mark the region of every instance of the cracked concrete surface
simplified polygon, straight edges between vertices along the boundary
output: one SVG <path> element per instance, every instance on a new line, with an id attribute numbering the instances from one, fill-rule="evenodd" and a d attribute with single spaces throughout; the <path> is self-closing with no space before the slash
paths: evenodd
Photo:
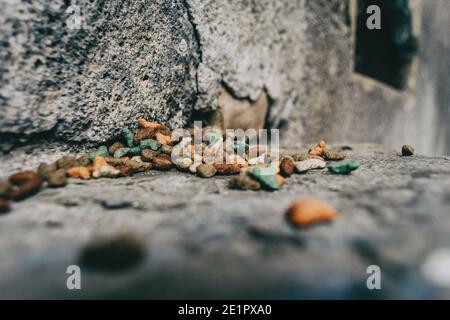
<path id="1" fill-rule="evenodd" d="M 395 150 L 373 145 L 352 145 L 354 151 L 347 151 L 350 157 L 361 162 L 361 168 L 349 176 L 332 175 L 325 170 L 292 176 L 281 190 L 276 192 L 244 192 L 229 190 L 225 185 L 229 178 L 219 177 L 207 180 L 174 171 L 163 173 L 152 171 L 129 178 L 115 180 L 79 181 L 73 180 L 66 188 L 57 190 L 46 189 L 31 199 L 15 204 L 13 212 L 0 218 L 0 298 L 7 298 L 311 298 L 450 298 L 450 287 L 438 287 L 423 270 L 436 250 L 449 247 L 450 218 L 450 157 L 401 157 Z M 79 263 L 80 249 L 94 239 L 126 232 L 141 238 L 145 245 L 146 258 L 137 269 L 121 273 L 105 273 L 82 270 L 82 290 L 75 292 L 66 289 L 66 266 Z M 336 208 L 340 215 L 334 223 L 296 231 L 286 223 L 284 213 L 293 200 L 306 197 L 319 198 Z M 382 291 L 369 291 L 366 287 L 368 265 L 379 265 L 382 273 Z M 438 279 L 446 275 L 434 274 Z"/>

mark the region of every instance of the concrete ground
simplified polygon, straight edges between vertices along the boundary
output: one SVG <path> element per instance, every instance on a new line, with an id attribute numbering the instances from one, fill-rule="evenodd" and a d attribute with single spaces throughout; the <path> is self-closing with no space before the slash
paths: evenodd
<path id="1" fill-rule="evenodd" d="M 277 192 L 249 192 L 229 190 L 226 185 L 228 177 L 217 177 L 207 180 L 174 171 L 165 173 L 152 171 L 136 176 L 114 180 L 73 181 L 64 189 L 46 189 L 31 199 L 15 204 L 12 212 L 0 217 L 0 298 L 224 298 L 273 298 L 277 299 L 320 298 L 330 299 L 353 298 L 450 298 L 450 157 L 400 157 L 396 151 L 373 145 L 354 145 L 348 156 L 361 162 L 361 168 L 349 176 L 332 175 L 327 170 L 310 172 L 304 175 L 295 175 Z M 102 272 L 81 268 L 82 290 L 68 291 L 66 267 L 79 263 L 80 252 L 91 240 L 124 233 L 133 234 L 145 243 L 145 258 L 136 268 L 122 272 Z M 305 230 L 296 230 L 286 223 L 285 212 L 293 200 L 308 197 L 320 198 L 338 210 L 340 216 L 332 224 L 316 226 Z M 375 264 L 381 268 L 381 290 L 367 290 L 367 267 Z M 15 163 L 31 163 L 22 160 L 30 156 L 4 158 L 1 169 L 4 174 Z"/>

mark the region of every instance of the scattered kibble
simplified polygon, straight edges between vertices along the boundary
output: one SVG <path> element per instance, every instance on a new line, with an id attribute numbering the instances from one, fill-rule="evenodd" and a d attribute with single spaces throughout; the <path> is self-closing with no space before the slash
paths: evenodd
<path id="1" fill-rule="evenodd" d="M 319 200 L 313 199 L 309 199 L 305 200 L 301 200 L 293 203 L 287 211 L 287 215 L 289 220 L 294 226 L 301 227 L 306 227 L 317 223 L 330 222 L 336 219 L 337 216 L 337 212 Z"/>
<path id="2" fill-rule="evenodd" d="M 142 140 L 139 145 L 140 149 L 142 150 L 146 149 L 150 149 L 154 151 L 158 151 L 160 149 L 161 145 L 161 144 L 159 141 L 151 139 L 146 139 L 148 140 Z"/>
<path id="3" fill-rule="evenodd" d="M 326 151 L 324 154 L 324 156 L 325 160 L 330 161 L 337 161 L 344 160 L 346 157 L 345 153 L 341 152 Z"/>
<path id="4" fill-rule="evenodd" d="M 57 167 L 59 169 L 71 169 L 69 168 L 80 166 L 80 164 L 76 157 L 67 155 L 62 157 L 56 161 Z"/>
<path id="5" fill-rule="evenodd" d="M 279 169 L 280 167 L 280 172 L 282 176 L 286 177 L 290 177 L 294 172 L 294 162 L 289 158 L 285 157 L 281 159 Z"/>
<path id="6" fill-rule="evenodd" d="M 321 140 L 318 145 L 317 145 L 313 148 L 308 151 L 309 155 L 324 157 L 323 156 L 326 150 L 326 142 L 323 140 Z"/>
<path id="7" fill-rule="evenodd" d="M 97 179 L 100 178 L 115 178 L 119 176 L 120 172 L 120 171 L 116 169 L 108 163 L 104 157 L 100 156 L 97 156 L 93 161 L 92 171 L 93 170 L 92 176 Z"/>
<path id="8" fill-rule="evenodd" d="M 415 149 L 410 145 L 404 145 L 402 148 L 402 155 L 405 156 L 413 156 L 415 152 Z"/>
<path id="9" fill-rule="evenodd" d="M 145 149 L 141 151 L 141 157 L 143 161 L 148 162 L 152 162 L 153 158 L 157 157 L 159 153 L 155 151 L 149 149 Z"/>
<path id="10" fill-rule="evenodd" d="M 303 173 L 307 172 L 311 170 L 315 170 L 322 169 L 326 168 L 327 164 L 324 160 L 314 159 L 310 159 L 308 160 L 300 161 L 294 163 L 295 167 L 295 171 L 298 173 Z"/>
<path id="11" fill-rule="evenodd" d="M 81 179 L 83 180 L 87 180 L 91 179 L 91 171 L 86 167 L 75 167 L 68 169 L 66 173 L 68 177 Z"/>
<path id="12" fill-rule="evenodd" d="M 175 164 L 177 168 L 181 171 L 189 171 L 189 169 L 193 163 L 193 160 L 190 158 L 179 158 L 175 160 Z"/>
<path id="13" fill-rule="evenodd" d="M 239 190 L 251 190 L 256 191 L 261 189 L 261 184 L 247 175 L 241 175 L 239 176 L 233 177 L 229 182 L 228 184 L 229 188 Z"/>
<path id="14" fill-rule="evenodd" d="M 150 129 L 157 130 L 161 129 L 161 124 L 156 123 L 147 121 L 148 120 L 143 119 L 139 119 L 138 121 L 138 125 L 142 127 L 142 128 L 146 128 Z"/>
<path id="15" fill-rule="evenodd" d="M 109 152 L 107 147 L 105 146 L 101 146 L 95 151 L 90 153 L 89 156 L 89 160 L 93 160 L 97 157 L 107 157 L 109 156 Z"/>
<path id="16" fill-rule="evenodd" d="M 62 169 L 59 169 L 51 174 L 47 180 L 48 184 L 49 187 L 54 188 L 58 188 L 66 186 L 67 184 L 66 170 Z"/>
<path id="17" fill-rule="evenodd" d="M 58 170 L 58 168 L 56 162 L 55 162 L 51 164 L 43 163 L 40 164 L 37 170 L 38 175 L 43 179 L 46 180 L 48 180 L 51 175 Z"/>
<path id="18" fill-rule="evenodd" d="M 213 164 L 213 165 L 219 175 L 232 175 L 239 174 L 241 170 L 241 165 L 237 164 L 225 164 L 227 163 L 221 164 L 215 164 L 217 163 Z"/>
<path id="19" fill-rule="evenodd" d="M 109 146 L 101 146 L 83 154 L 78 158 L 67 154 L 51 164 L 41 163 L 36 172 L 32 171 L 21 172 L 10 177 L 12 188 L 6 183 L 0 183 L 0 198 L 5 211 L 10 209 L 8 199 L 20 200 L 39 192 L 45 180 L 48 187 L 57 188 L 67 185 L 67 177 L 81 179 L 126 177 L 149 170 L 167 171 L 174 167 L 183 172 L 189 172 L 201 178 L 210 178 L 216 175 L 236 175 L 229 182 L 229 188 L 241 190 L 264 190 L 273 191 L 278 190 L 294 172 L 303 173 L 313 169 L 322 169 L 326 167 L 325 159 L 329 161 L 337 161 L 345 158 L 345 153 L 326 151 L 326 144 L 323 140 L 306 154 L 283 155 L 280 160 L 274 158 L 266 145 L 250 146 L 246 139 L 227 139 L 228 144 L 221 144 L 224 133 L 221 129 L 210 127 L 203 129 L 203 138 L 207 141 L 200 146 L 193 144 L 193 129 L 190 129 L 191 135 L 172 138 L 172 131 L 163 125 L 142 119 L 138 121 L 139 128 L 133 132 L 127 128 L 120 129 L 121 141 L 116 141 Z M 342 161 L 330 164 L 329 170 L 334 173 L 346 174 L 356 169 L 360 165 L 354 161 Z M 217 157 L 223 157 L 224 163 L 217 163 Z M 408 153 L 402 150 L 403 155 Z"/>
<path id="20" fill-rule="evenodd" d="M 209 178 L 213 177 L 216 173 L 217 172 L 216 168 L 212 165 L 206 164 L 202 164 L 198 166 L 196 170 L 199 177 L 204 178 Z"/>
<path id="21" fill-rule="evenodd" d="M 154 170 L 165 171 L 170 170 L 173 166 L 172 162 L 169 156 L 165 155 L 158 155 L 157 157 L 153 158 L 152 162 Z"/>
<path id="22" fill-rule="evenodd" d="M 168 155 L 171 155 L 172 153 L 173 147 L 169 145 L 165 144 L 163 144 L 160 149 L 161 153 Z"/>
<path id="23" fill-rule="evenodd" d="M 135 145 L 139 145 L 142 140 L 144 140 L 151 139 L 155 137 L 155 130 L 150 128 L 144 128 L 142 129 L 137 129 L 134 134 L 134 137 L 133 142 Z"/>
<path id="24" fill-rule="evenodd" d="M 345 160 L 338 162 L 328 165 L 328 167 L 329 171 L 335 174 L 339 174 L 346 175 L 358 169 L 360 166 L 359 162 L 354 160 Z"/>
<path id="25" fill-rule="evenodd" d="M 109 155 L 113 156 L 115 152 L 119 149 L 123 148 L 126 146 L 123 143 L 119 142 L 115 142 L 115 143 L 111 145 L 108 149 Z"/>
<path id="26" fill-rule="evenodd" d="M 124 128 L 123 128 L 121 132 L 122 137 L 127 147 L 132 148 L 134 145 L 134 136 L 130 129 Z"/>
<path id="27" fill-rule="evenodd" d="M 139 160 L 135 160 L 129 159 L 131 160 L 126 161 L 125 166 L 126 166 L 130 169 L 132 173 L 136 173 L 148 171 L 148 170 L 152 169 L 152 164 L 147 162 L 137 161 Z"/>
<path id="28" fill-rule="evenodd" d="M 259 182 L 260 182 L 261 186 L 268 190 L 273 191 L 278 190 L 280 186 L 277 177 L 277 175 L 273 167 L 270 167 L 264 168 L 257 166 L 255 166 L 250 168 L 247 172 L 251 177 Z"/>
<path id="29" fill-rule="evenodd" d="M 43 180 L 36 172 L 32 171 L 24 171 L 12 175 L 9 177 L 9 181 L 13 186 L 13 190 L 9 193 L 9 197 L 17 201 L 25 199 L 37 193 L 41 189 L 43 184 Z"/>
<path id="30" fill-rule="evenodd" d="M 117 159 L 122 158 L 129 154 L 131 150 L 131 148 L 121 148 L 116 150 L 113 156 Z"/>
<path id="31" fill-rule="evenodd" d="M 155 136 L 157 141 L 160 142 L 161 145 L 170 145 L 172 141 L 170 136 L 168 136 L 164 135 L 159 132 L 157 132 Z"/>

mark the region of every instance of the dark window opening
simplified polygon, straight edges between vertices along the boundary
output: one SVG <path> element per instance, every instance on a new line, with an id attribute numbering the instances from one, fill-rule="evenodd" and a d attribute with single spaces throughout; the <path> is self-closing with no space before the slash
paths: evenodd
<path id="1" fill-rule="evenodd" d="M 408 84 L 410 66 L 413 61 L 418 49 L 417 38 L 413 35 L 412 22 L 412 12 L 410 8 L 408 0 L 358 0 L 356 35 L 355 71 L 382 82 L 395 88 L 402 90 L 406 88 Z M 367 20 L 371 15 L 367 13 L 367 8 L 372 5 L 376 5 L 380 7 L 381 11 L 381 29 L 370 30 L 367 26 Z"/>

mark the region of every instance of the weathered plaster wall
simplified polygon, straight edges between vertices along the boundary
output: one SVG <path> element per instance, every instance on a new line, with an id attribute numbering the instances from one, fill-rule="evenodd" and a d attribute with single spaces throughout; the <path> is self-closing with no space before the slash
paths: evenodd
<path id="1" fill-rule="evenodd" d="M 0 145 L 12 144 L 29 139 L 60 140 L 71 143 L 86 142 L 101 142 L 112 138 L 122 125 L 131 125 L 141 116 L 163 122 L 172 127 L 188 125 L 193 114 L 217 109 L 219 91 L 224 84 L 234 97 L 255 100 L 266 90 L 270 103 L 267 125 L 282 128 L 282 143 L 289 144 L 315 141 L 320 137 L 330 141 L 375 142 L 396 146 L 406 142 L 417 145 L 419 152 L 428 154 L 450 152 L 449 130 L 446 125 L 449 119 L 449 58 L 450 2 L 443 0 L 422 1 L 421 49 L 418 60 L 416 90 L 396 91 L 376 81 L 354 74 L 353 40 L 348 0 L 240 0 L 218 1 L 206 0 L 78 1 L 83 14 L 83 30 L 70 31 L 65 24 L 69 16 L 65 11 L 71 1 L 24 1 L 0 0 L 0 34 L 2 50 L 0 54 Z"/>

